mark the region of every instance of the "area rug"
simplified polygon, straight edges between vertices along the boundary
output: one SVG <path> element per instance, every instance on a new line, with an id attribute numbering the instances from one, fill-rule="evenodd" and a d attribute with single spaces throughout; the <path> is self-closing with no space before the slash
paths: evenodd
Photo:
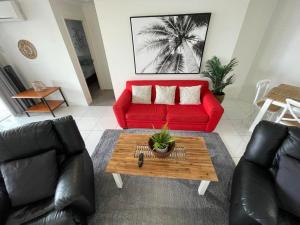
<path id="1" fill-rule="evenodd" d="M 210 152 L 219 180 L 218 182 L 211 182 L 204 196 L 199 196 L 197 191 L 200 182 L 194 181 L 170 179 L 148 177 L 126 176 L 122 175 L 123 183 L 123 189 L 118 189 L 111 174 L 104 172 L 118 138 L 121 132 L 149 134 L 156 132 L 154 130 L 136 129 L 131 129 L 127 130 L 106 130 L 103 135 L 92 156 L 94 166 L 95 176 L 96 213 L 89 218 L 88 225 L 227 225 L 229 212 L 230 185 L 233 172 L 235 165 L 219 135 L 215 133 L 176 131 L 170 133 L 183 136 L 201 136 L 205 138 L 207 146 Z"/>

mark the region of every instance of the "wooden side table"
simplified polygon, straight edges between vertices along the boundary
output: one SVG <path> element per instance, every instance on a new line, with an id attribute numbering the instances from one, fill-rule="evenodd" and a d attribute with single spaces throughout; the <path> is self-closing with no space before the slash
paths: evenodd
<path id="1" fill-rule="evenodd" d="M 26 109 L 25 112 L 29 118 L 30 116 L 29 112 L 30 113 L 39 112 L 50 112 L 55 118 L 54 110 L 64 103 L 68 106 L 69 106 L 62 92 L 60 87 L 46 87 L 48 88 L 42 91 L 34 91 L 33 89 L 29 89 L 25 91 L 21 92 L 11 98 L 20 99 L 38 99 L 42 102 L 37 103 L 37 104 Z M 50 95 L 57 91 L 59 91 L 63 99 L 64 100 L 46 100 L 45 98 Z"/>

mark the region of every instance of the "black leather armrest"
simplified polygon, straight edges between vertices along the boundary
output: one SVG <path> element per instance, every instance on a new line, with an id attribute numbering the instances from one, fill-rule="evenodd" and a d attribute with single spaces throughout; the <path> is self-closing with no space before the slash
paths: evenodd
<path id="1" fill-rule="evenodd" d="M 0 173 L 0 224 L 4 224 L 4 222 L 6 219 L 11 206 L 10 201 L 10 200 L 7 193 L 5 188 L 3 179 L 2 178 Z"/>
<path id="2" fill-rule="evenodd" d="M 273 178 L 270 172 L 265 168 L 241 158 L 239 163 L 235 170 L 233 178 L 232 185 L 230 208 L 230 225 L 277 225 L 278 213 L 278 207 Z"/>
<path id="3" fill-rule="evenodd" d="M 285 138 L 286 138 L 288 134 L 288 130 L 287 126 L 280 124 L 267 121 L 261 121 L 255 128 L 246 149 L 244 156 L 245 159 L 252 162 L 264 167 L 269 168 L 271 167 L 273 161 L 277 151 L 280 146 Z"/>
<path id="4" fill-rule="evenodd" d="M 92 162 L 90 157 L 86 151 L 83 152 L 70 157 L 64 165 L 62 169 L 61 174 L 59 178 L 57 187 L 55 195 L 55 207 L 57 210 L 61 210 L 67 207 L 75 208 L 76 209 L 87 215 L 93 213 L 95 209 L 94 196 L 94 175 Z"/>

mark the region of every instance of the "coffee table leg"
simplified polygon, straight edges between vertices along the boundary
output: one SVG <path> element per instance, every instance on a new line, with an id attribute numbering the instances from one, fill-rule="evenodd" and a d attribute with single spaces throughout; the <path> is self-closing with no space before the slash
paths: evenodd
<path id="1" fill-rule="evenodd" d="M 209 185 L 210 181 L 203 180 L 202 182 L 201 180 L 198 190 L 199 195 L 204 195 Z"/>
<path id="2" fill-rule="evenodd" d="M 112 173 L 114 179 L 117 186 L 117 187 L 121 189 L 123 185 L 122 179 L 120 175 L 121 174 L 116 173 Z"/>

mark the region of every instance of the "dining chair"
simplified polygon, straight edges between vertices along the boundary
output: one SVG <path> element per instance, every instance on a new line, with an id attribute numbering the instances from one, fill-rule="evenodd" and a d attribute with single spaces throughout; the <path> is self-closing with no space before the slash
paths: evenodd
<path id="1" fill-rule="evenodd" d="M 265 80 L 261 80 L 257 82 L 256 87 L 256 93 L 253 102 L 254 108 L 253 106 L 252 111 L 248 119 L 248 123 L 252 123 L 251 122 L 257 113 L 265 103 L 265 97 L 269 90 L 270 85 L 271 81 L 266 79 Z M 266 115 L 266 119 L 273 121 L 275 121 L 276 117 L 277 116 L 279 111 L 281 108 L 275 105 L 270 105 L 267 111 Z"/>
<path id="2" fill-rule="evenodd" d="M 260 109 L 263 105 L 265 101 L 265 95 L 268 93 L 271 80 L 261 80 L 257 82 L 256 87 L 256 94 L 253 103 L 256 107 Z M 272 113 L 277 112 L 281 109 L 280 107 L 273 105 L 272 105 L 268 108 L 268 112 Z"/>
<path id="3" fill-rule="evenodd" d="M 300 125 L 300 102 L 296 101 L 292 99 L 286 99 L 286 106 L 285 108 L 275 122 L 280 123 L 290 126 L 295 126 L 299 127 Z"/>

